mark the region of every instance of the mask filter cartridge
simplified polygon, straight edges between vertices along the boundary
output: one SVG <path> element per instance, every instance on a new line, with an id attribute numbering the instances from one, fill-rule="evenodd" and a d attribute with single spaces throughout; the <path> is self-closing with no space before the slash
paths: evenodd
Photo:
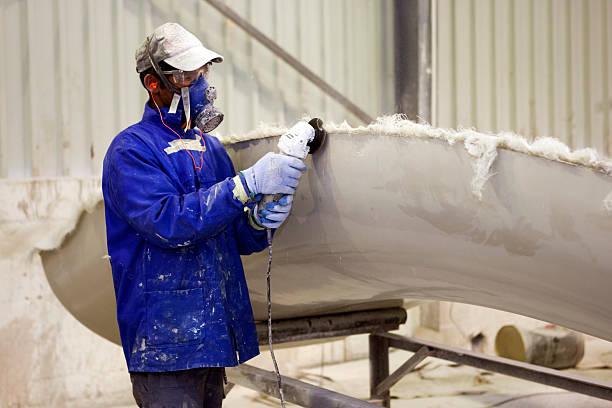
<path id="1" fill-rule="evenodd" d="M 190 105 L 189 109 L 191 114 L 195 119 L 195 126 L 207 133 L 215 129 L 222 121 L 224 117 L 223 113 L 214 106 L 214 101 L 217 97 L 216 89 L 208 84 L 204 76 L 201 76 L 198 80 L 194 81 L 189 87 Z M 185 107 L 186 111 L 189 108 Z"/>

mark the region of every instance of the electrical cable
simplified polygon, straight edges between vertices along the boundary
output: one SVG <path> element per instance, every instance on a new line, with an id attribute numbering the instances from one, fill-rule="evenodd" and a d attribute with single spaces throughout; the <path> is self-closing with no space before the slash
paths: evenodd
<path id="1" fill-rule="evenodd" d="M 272 228 L 266 228 L 269 253 L 267 269 L 267 297 L 268 319 L 268 341 L 271 355 L 277 379 L 281 404 L 282 408 L 285 408 L 285 403 L 281 377 L 273 349 L 272 332 L 271 298 L 271 274 L 272 252 Z"/>

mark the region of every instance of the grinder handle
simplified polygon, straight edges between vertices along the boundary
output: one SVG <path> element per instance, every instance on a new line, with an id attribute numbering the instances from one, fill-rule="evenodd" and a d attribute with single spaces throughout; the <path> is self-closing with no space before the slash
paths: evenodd
<path id="1" fill-rule="evenodd" d="M 284 195 L 285 194 L 265 194 L 267 195 L 263 195 L 262 199 L 258 202 L 258 216 L 261 217 L 261 210 L 265 209 L 267 204 L 271 202 L 279 201 Z"/>

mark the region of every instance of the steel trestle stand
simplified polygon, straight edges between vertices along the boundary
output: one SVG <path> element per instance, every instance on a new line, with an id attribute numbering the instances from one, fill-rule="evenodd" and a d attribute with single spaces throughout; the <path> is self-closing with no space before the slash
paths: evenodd
<path id="1" fill-rule="evenodd" d="M 462 364 L 527 380 L 606 400 L 612 400 L 612 383 L 592 379 L 549 368 L 534 365 L 500 357 L 492 356 L 463 349 L 427 341 L 384 332 L 376 332 L 369 335 L 370 355 L 370 389 L 371 401 L 380 404 L 385 407 L 390 407 L 390 388 L 407 374 L 414 370 L 419 363 L 429 356 L 435 357 Z M 389 375 L 389 348 L 395 348 L 413 352 L 415 354 L 395 371 Z"/>
<path id="2" fill-rule="evenodd" d="M 283 376 L 286 400 L 303 407 L 332 408 L 367 408 L 379 406 L 390 407 L 391 402 L 390 389 L 407 374 L 411 372 L 427 357 L 436 357 L 457 363 L 532 381 L 607 400 L 612 400 L 612 384 L 575 375 L 556 370 L 440 344 L 390 333 L 406 321 L 406 313 L 403 308 L 394 308 L 335 314 L 306 318 L 278 320 L 272 324 L 274 344 L 302 342 L 342 337 L 357 334 L 369 334 L 369 342 L 370 400 L 365 401 Z M 227 392 L 233 383 L 279 398 L 275 373 L 243 364 L 227 370 L 229 382 Z M 406 350 L 414 353 L 408 360 L 392 373 L 390 373 L 389 352 L 391 348 Z M 258 337 L 261 344 L 267 343 L 267 327 L 265 323 L 257 324 Z"/>

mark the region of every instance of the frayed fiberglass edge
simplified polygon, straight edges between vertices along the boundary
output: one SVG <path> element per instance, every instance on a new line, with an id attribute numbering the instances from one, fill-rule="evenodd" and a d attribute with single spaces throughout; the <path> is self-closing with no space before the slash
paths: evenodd
<path id="1" fill-rule="evenodd" d="M 479 132 L 473 129 L 448 129 L 434 127 L 428 124 L 412 122 L 400 114 L 379 117 L 375 122 L 367 126 L 352 127 L 345 121 L 339 124 L 327 122 L 323 125 L 329 134 L 376 134 L 380 135 L 414 137 L 443 140 L 452 145 L 458 142 L 463 142 L 469 154 L 474 158 L 475 149 L 468 146 L 487 146 L 488 150 L 500 148 L 547 159 L 581 166 L 593 169 L 608 175 L 612 175 L 612 160 L 601 155 L 594 148 L 585 148 L 572 150 L 560 140 L 550 137 L 542 137 L 531 142 L 523 137 L 511 132 L 503 132 L 496 134 L 490 134 Z M 231 135 L 227 137 L 219 136 L 223 143 L 227 145 L 244 141 L 267 138 L 281 135 L 289 129 L 280 125 L 260 123 L 255 130 L 240 136 L 236 135 Z M 481 175 L 482 168 L 478 164 L 478 174 Z M 492 156 L 492 152 L 486 154 L 487 159 Z M 301 119 L 308 120 L 308 116 Z"/>

